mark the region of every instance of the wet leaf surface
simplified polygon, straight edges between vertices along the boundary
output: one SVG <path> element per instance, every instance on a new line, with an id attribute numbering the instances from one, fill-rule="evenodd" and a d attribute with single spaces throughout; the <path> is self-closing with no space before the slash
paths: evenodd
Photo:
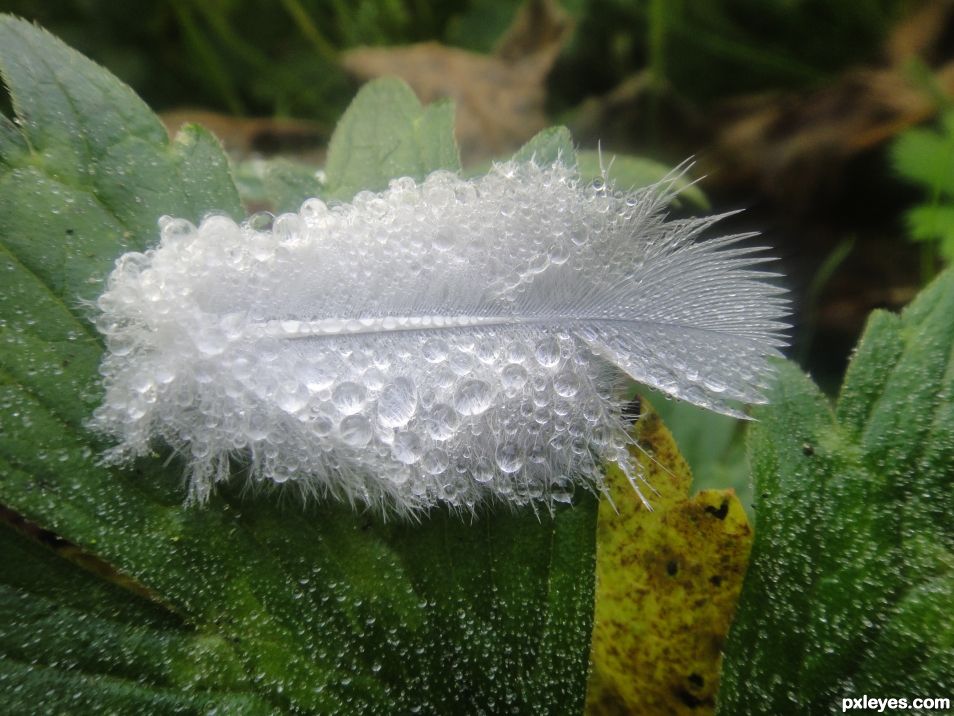
<path id="1" fill-rule="evenodd" d="M 874 312 L 851 364 L 834 412 L 816 386 L 791 364 L 782 364 L 770 397 L 773 405 L 759 409 L 749 448 L 756 484 L 757 532 L 750 569 L 727 648 L 719 712 L 726 714 L 829 714 L 845 698 L 865 694 L 901 697 L 946 696 L 954 679 L 954 628 L 949 617 L 954 589 L 954 383 L 951 358 L 954 351 L 954 273 L 948 270 L 918 296 L 901 315 Z"/>
<path id="2" fill-rule="evenodd" d="M 221 637 L 196 631 L 160 605 L 135 597 L 132 593 L 70 562 L 62 546 L 56 552 L 4 525 L 0 525 L 0 548 L 4 557 L 4 569 L 0 575 L 0 689 L 6 714 L 35 714 L 57 704 L 69 706 L 71 713 L 208 713 L 210 709 L 245 714 L 270 714 L 274 710 L 246 687 L 244 669 L 229 643 Z"/>

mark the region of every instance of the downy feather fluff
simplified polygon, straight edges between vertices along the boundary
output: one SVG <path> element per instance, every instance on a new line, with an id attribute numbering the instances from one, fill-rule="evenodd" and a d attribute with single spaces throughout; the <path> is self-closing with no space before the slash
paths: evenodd
<path id="1" fill-rule="evenodd" d="M 583 181 L 562 163 L 540 168 L 531 162 L 498 164 L 486 176 L 472 181 L 438 171 L 419 184 L 410 178 L 395 179 L 385 193 L 359 193 L 351 203 L 328 207 L 318 199 L 306 200 L 298 214 L 279 215 L 267 231 L 212 215 L 197 228 L 183 220 L 164 217 L 157 249 L 121 256 L 98 303 L 98 326 L 106 338 L 105 399 L 92 420 L 95 428 L 120 440 L 109 458 L 120 462 L 148 453 L 157 438 L 186 458 L 193 500 L 203 501 L 230 472 L 230 457 L 244 461 L 248 480 L 294 484 L 306 494 L 328 495 L 408 515 L 442 502 L 467 510 L 490 498 L 512 503 L 569 501 L 576 487 L 600 488 L 603 461 L 619 463 L 637 487 L 618 390 L 624 375 L 678 398 L 723 413 L 739 415 L 732 402 L 761 403 L 768 357 L 782 347 L 786 298 L 755 268 L 765 257 L 735 236 L 697 240 L 719 217 L 668 220 L 672 181 L 630 193 Z"/>

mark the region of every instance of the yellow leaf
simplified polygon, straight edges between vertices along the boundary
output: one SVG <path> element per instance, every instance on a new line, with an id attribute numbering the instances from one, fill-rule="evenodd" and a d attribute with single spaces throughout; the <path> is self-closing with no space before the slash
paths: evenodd
<path id="1" fill-rule="evenodd" d="M 634 714 L 645 716 L 713 713 L 718 681 L 721 649 L 740 593 L 753 533 L 742 506 L 732 490 L 705 490 L 690 498 L 691 472 L 658 415 L 643 401 L 643 413 L 633 429 L 642 451 L 632 448 L 653 491 L 649 491 L 652 513 L 643 506 L 626 478 L 614 465 L 607 468 L 607 484 L 615 507 L 605 498 L 600 507 L 597 540 L 597 587 L 587 711 L 591 716 Z"/>

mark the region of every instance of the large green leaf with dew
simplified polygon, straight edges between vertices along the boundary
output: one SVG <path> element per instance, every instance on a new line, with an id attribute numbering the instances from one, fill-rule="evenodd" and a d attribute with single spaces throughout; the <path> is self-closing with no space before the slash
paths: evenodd
<path id="1" fill-rule="evenodd" d="M 725 714 L 827 714 L 842 707 L 842 699 L 870 696 L 904 698 L 950 696 L 954 673 L 954 424 L 954 274 L 950 269 L 924 290 L 900 316 L 875 311 L 850 366 L 835 410 L 810 380 L 790 364 L 783 364 L 750 438 L 750 456 L 756 484 L 758 527 L 745 587 L 727 647 L 719 712 Z"/>
<path id="2" fill-rule="evenodd" d="M 219 635 L 199 632 L 162 607 L 132 593 L 97 574 L 67 560 L 74 548 L 60 544 L 45 546 L 5 526 L 0 526 L 0 551 L 5 561 L 0 577 L 0 696 L 5 714 L 29 715 L 54 711 L 56 704 L 69 705 L 69 713 L 104 713 L 200 714 L 212 711 L 249 714 L 271 714 L 274 708 L 247 688 L 244 669 L 229 643 Z"/>
<path id="3" fill-rule="evenodd" d="M 0 65 L 17 117 L 0 125 L 0 502 L 111 565 L 119 576 L 102 608 L 38 587 L 50 565 L 28 549 L 3 551 L 21 581 L 1 580 L 0 606 L 9 617 L 1 640 L 0 689 L 43 713 L 143 712 L 312 713 L 568 713 L 582 709 L 592 613 L 596 499 L 586 495 L 550 516 L 525 509 L 483 513 L 469 520 L 438 510 L 419 524 L 385 522 L 337 503 L 295 505 L 265 496 L 243 497 L 225 490 L 204 509 L 185 509 L 181 463 L 164 455 L 139 461 L 133 470 L 106 469 L 97 461 L 102 448 L 83 426 L 101 396 L 96 372 L 102 349 L 88 309 L 118 255 L 153 244 L 162 213 L 198 220 L 207 211 L 241 212 L 224 155 L 214 137 L 194 126 L 170 142 L 155 116 L 120 82 L 34 25 L 4 16 L 0 20 Z M 382 187 L 390 177 L 457 167 L 449 106 L 422 109 L 401 85 L 378 81 L 361 93 L 333 137 L 328 182 L 336 196 Z M 143 589 L 155 597 L 147 618 L 136 618 Z"/>

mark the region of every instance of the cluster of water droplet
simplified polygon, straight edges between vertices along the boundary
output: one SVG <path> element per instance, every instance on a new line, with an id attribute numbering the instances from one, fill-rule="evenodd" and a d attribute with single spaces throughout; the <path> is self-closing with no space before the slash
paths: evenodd
<path id="1" fill-rule="evenodd" d="M 629 466 L 618 400 L 613 389 L 618 376 L 606 359 L 655 385 L 657 373 L 676 371 L 671 394 L 698 388 L 704 400 L 717 393 L 749 397 L 709 369 L 672 369 L 662 354 L 619 320 L 643 314 L 651 301 L 638 292 L 641 271 L 656 252 L 661 262 L 679 247 L 661 213 L 658 189 L 628 195 L 581 183 L 573 170 L 559 164 L 544 169 L 530 163 L 498 165 L 484 178 L 466 181 L 448 172 L 436 172 L 420 183 L 402 177 L 382 193 L 359 193 L 351 203 L 328 206 L 317 198 L 306 201 L 298 213 L 254 216 L 240 226 L 224 216 L 210 216 L 197 228 L 185 220 L 163 217 L 158 248 L 121 257 L 99 302 L 98 326 L 109 348 L 102 366 L 107 393 L 92 425 L 122 441 L 111 456 L 119 461 L 147 453 L 157 437 L 188 458 L 193 498 L 204 500 L 216 482 L 228 478 L 230 458 L 241 457 L 252 480 L 295 484 L 304 490 L 408 513 L 441 502 L 468 508 L 489 497 L 513 503 L 570 501 L 576 484 L 600 482 L 598 463 L 607 458 Z M 709 316 L 712 291 L 705 290 L 698 309 Z M 751 283 L 734 278 L 728 288 L 752 292 Z M 648 357 L 642 362 L 625 341 L 635 341 Z"/>

